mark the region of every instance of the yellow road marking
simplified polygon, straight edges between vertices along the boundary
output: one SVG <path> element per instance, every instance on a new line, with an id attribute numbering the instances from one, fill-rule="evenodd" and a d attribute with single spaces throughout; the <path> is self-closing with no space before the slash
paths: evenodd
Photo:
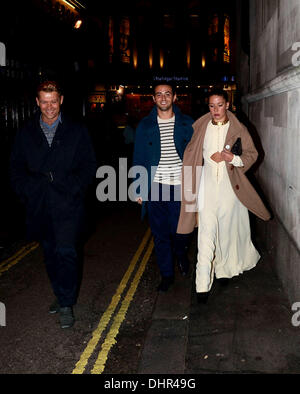
<path id="1" fill-rule="evenodd" d="M 24 246 L 19 250 L 12 256 L 8 258 L 7 259 L 0 262 L 0 267 L 4 266 L 5 265 L 16 258 L 18 256 L 22 253 L 23 253 L 25 249 L 31 246 L 33 244 L 29 244 L 29 245 Z"/>
<path id="2" fill-rule="evenodd" d="M 103 314 L 97 327 L 94 331 L 91 338 L 82 354 L 73 371 L 72 370 L 72 374 L 82 374 L 84 371 L 88 362 L 88 361 L 99 341 L 103 332 L 107 326 L 120 300 L 122 294 L 126 287 L 128 281 L 151 235 L 151 231 L 152 230 L 148 229 L 139 247 L 131 261 L 129 266 L 118 287 L 116 292 L 112 298 L 111 302 L 107 309 Z"/>
<path id="3" fill-rule="evenodd" d="M 118 334 L 121 325 L 125 318 L 127 311 L 132 300 L 136 290 L 139 282 L 144 271 L 147 263 L 151 255 L 154 245 L 152 239 L 143 258 L 139 268 L 125 297 L 122 303 L 119 311 L 117 315 L 115 316 L 114 321 L 106 338 L 102 345 L 101 350 L 91 372 L 93 374 L 101 374 L 105 368 L 105 364 L 107 360 L 108 354 L 112 346 L 116 343 L 116 339 L 115 339 Z"/>
<path id="4" fill-rule="evenodd" d="M 32 251 L 36 249 L 39 245 L 39 243 L 35 242 L 33 242 L 23 247 L 17 252 L 14 255 L 0 263 L 0 275 L 1 277 L 2 273 L 8 270 L 13 266 L 16 264 Z"/>

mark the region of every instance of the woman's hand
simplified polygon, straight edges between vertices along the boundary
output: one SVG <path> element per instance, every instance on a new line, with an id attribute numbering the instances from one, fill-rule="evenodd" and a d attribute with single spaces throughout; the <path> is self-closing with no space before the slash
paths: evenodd
<path id="1" fill-rule="evenodd" d="M 211 157 L 212 160 L 218 163 L 222 162 L 223 161 L 230 162 L 233 160 L 234 156 L 231 152 L 225 149 L 221 152 L 215 152 Z"/>
<path id="2" fill-rule="evenodd" d="M 214 161 L 218 163 L 222 162 L 223 160 L 224 162 L 223 156 L 222 158 L 221 152 L 215 152 L 210 158 Z"/>
<path id="3" fill-rule="evenodd" d="M 234 154 L 228 150 L 224 149 L 221 153 L 221 156 L 223 160 L 227 162 L 231 162 L 233 160 L 234 156 Z"/>

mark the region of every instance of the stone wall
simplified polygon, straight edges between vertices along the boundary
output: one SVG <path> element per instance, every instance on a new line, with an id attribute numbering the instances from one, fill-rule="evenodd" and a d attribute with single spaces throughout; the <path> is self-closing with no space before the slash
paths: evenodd
<path id="1" fill-rule="evenodd" d="M 250 75 L 246 93 L 245 82 L 241 81 L 243 94 L 243 108 L 259 135 L 264 152 L 264 159 L 257 172 L 257 177 L 273 211 L 274 219 L 268 223 L 259 222 L 257 226 L 261 237 L 271 256 L 277 273 L 285 289 L 291 303 L 300 301 L 300 171 L 300 64 L 300 7 L 300 0 L 250 0 Z"/>

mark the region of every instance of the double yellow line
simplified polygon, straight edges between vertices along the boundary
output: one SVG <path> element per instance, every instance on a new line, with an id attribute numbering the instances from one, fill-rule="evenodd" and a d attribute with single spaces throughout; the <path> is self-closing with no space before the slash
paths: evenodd
<path id="1" fill-rule="evenodd" d="M 34 250 L 39 246 L 39 243 L 35 242 L 26 245 L 19 250 L 19 251 L 9 258 L 1 262 L 0 263 L 0 276 L 21 260 L 28 254 Z"/>
<path id="2" fill-rule="evenodd" d="M 108 355 L 110 350 L 115 343 L 121 325 L 125 318 L 126 313 L 133 298 L 139 282 L 145 269 L 153 249 L 153 239 L 150 240 L 151 234 L 150 228 L 148 229 L 139 247 L 131 261 L 129 266 L 118 287 L 115 294 L 113 296 L 110 304 L 103 314 L 97 327 L 94 331 L 91 338 L 71 374 L 83 374 L 89 360 L 100 340 L 103 333 L 110 322 L 117 307 L 121 300 L 121 297 L 127 286 L 129 280 L 141 257 L 142 253 L 147 245 L 146 250 L 128 290 L 121 303 L 121 305 L 113 320 L 110 328 L 103 342 L 100 350 L 90 374 L 101 374 L 104 370 Z"/>

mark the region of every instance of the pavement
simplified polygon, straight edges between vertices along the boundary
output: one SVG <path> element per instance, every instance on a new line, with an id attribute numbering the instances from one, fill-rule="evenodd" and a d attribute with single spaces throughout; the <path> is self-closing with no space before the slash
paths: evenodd
<path id="1" fill-rule="evenodd" d="M 158 278 L 154 255 L 152 264 L 148 264 L 148 271 L 144 275 L 123 325 L 117 345 L 112 349 L 105 374 L 125 374 L 129 371 L 140 374 L 190 374 L 194 375 L 215 374 L 300 374 L 300 314 L 292 307 L 274 271 L 271 256 L 264 250 L 262 242 L 257 238 L 256 243 L 262 257 L 256 267 L 231 280 L 225 288 L 215 280 L 207 304 L 198 305 L 195 292 L 195 272 L 197 248 L 195 233 L 190 250 L 191 270 L 188 277 L 182 277 L 177 269 L 174 286 L 166 293 L 156 293 L 154 283 Z M 99 314 L 106 309 L 140 240 L 140 235 L 145 233 L 146 224 L 141 225 L 139 216 L 130 211 L 119 211 L 114 208 L 111 214 L 107 213 L 90 242 L 86 259 L 84 281 L 80 295 L 80 301 L 76 311 L 78 320 L 74 330 L 66 332 L 59 329 L 52 316 L 45 312 L 45 305 L 51 304 L 52 298 L 42 260 L 38 250 L 1 278 L 1 301 L 5 302 L 8 312 L 7 329 L 3 328 L 0 338 L 2 357 L 0 361 L 0 373 L 43 373 L 60 374 L 72 371 L 86 345 L 82 341 L 89 336 L 98 323 Z M 113 225 L 118 221 L 118 226 Z"/>
<path id="2" fill-rule="evenodd" d="M 193 268 L 188 278 L 181 278 L 177 272 L 175 285 L 166 293 L 160 293 L 157 298 L 151 324 L 147 334 L 138 372 L 140 374 L 298 374 L 300 370 L 300 326 L 292 324 L 293 311 L 289 302 L 274 271 L 268 254 L 259 249 L 262 257 L 255 268 L 231 279 L 227 286 L 214 282 L 207 304 L 197 304 L 194 282 L 195 271 Z M 190 254 L 194 268 L 196 263 L 196 242 L 194 238 Z M 297 323 L 297 314 L 293 319 Z"/>

